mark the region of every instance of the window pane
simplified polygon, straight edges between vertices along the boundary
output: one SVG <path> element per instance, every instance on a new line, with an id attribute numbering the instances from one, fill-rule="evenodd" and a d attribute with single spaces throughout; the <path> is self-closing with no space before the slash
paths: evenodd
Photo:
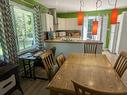
<path id="1" fill-rule="evenodd" d="M 92 25 L 93 19 L 88 19 L 88 27 L 87 38 L 92 39 Z"/>
<path id="2" fill-rule="evenodd" d="M 33 36 L 32 24 L 32 20 L 31 15 L 27 14 L 29 15 L 25 15 L 25 19 L 26 27 L 26 36 L 25 47 L 27 48 L 32 47 L 33 43 L 33 39 L 34 41 Z"/>
<path id="3" fill-rule="evenodd" d="M 34 28 L 33 23 L 33 13 L 28 11 L 23 10 L 16 7 L 14 7 L 15 19 L 16 29 L 17 39 L 18 37 L 17 42 L 19 51 L 25 49 L 32 48 L 34 44 L 34 30 L 33 26 Z"/>

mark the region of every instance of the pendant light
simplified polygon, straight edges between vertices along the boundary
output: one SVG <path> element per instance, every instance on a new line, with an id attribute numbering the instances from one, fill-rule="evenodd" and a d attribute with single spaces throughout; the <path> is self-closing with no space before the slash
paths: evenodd
<path id="1" fill-rule="evenodd" d="M 117 20 L 119 12 L 118 8 L 116 8 L 117 3 L 117 0 L 115 2 L 115 8 L 113 9 L 112 9 L 110 21 L 111 24 L 116 24 L 117 22 Z"/>
<path id="2" fill-rule="evenodd" d="M 97 35 L 98 27 L 98 23 L 97 18 L 96 16 L 95 21 L 93 21 L 92 28 L 92 35 Z M 99 8 L 102 4 L 102 1 L 101 0 L 97 0 L 96 3 L 96 12 L 98 7 Z M 100 3 L 100 4 L 99 5 L 99 3 Z"/>
<path id="3" fill-rule="evenodd" d="M 97 35 L 98 27 L 98 21 L 96 20 L 94 21 L 93 21 L 92 34 L 93 35 Z"/>
<path id="4" fill-rule="evenodd" d="M 78 14 L 78 25 L 83 25 L 83 21 L 84 13 L 81 11 L 79 11 Z"/>
<path id="5" fill-rule="evenodd" d="M 80 11 L 77 13 L 78 19 L 77 17 L 78 21 L 78 25 L 83 25 L 84 12 L 81 10 L 83 6 L 84 8 L 84 1 L 82 0 L 80 0 Z"/>

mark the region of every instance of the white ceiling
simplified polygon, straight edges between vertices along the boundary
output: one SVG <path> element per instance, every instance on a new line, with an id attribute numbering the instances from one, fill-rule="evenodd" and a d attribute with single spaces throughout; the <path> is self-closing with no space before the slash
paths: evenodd
<path id="1" fill-rule="evenodd" d="M 38 2 L 49 8 L 56 8 L 57 10 L 57 12 L 72 12 L 79 11 L 80 9 L 80 0 L 37 0 L 37 2 Z M 85 5 L 83 9 L 85 11 L 92 11 L 96 10 L 96 0 L 84 0 Z M 108 2 L 108 0 L 103 0 L 102 1 L 102 6 L 97 10 L 111 9 L 115 6 L 114 5 L 115 0 L 109 0 L 110 1 L 110 5 Z M 117 3 L 117 7 L 120 8 L 127 8 L 127 0 L 116 0 L 118 1 Z"/>

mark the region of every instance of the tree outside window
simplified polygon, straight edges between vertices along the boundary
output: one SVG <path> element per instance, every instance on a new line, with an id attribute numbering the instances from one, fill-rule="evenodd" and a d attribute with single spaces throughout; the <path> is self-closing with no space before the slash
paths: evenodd
<path id="1" fill-rule="evenodd" d="M 16 28 L 17 39 L 18 49 L 20 51 L 25 49 L 32 48 L 34 45 L 34 25 L 33 21 L 34 23 L 33 18 L 33 13 L 28 11 L 23 10 L 16 7 L 14 7 L 15 22 Z"/>

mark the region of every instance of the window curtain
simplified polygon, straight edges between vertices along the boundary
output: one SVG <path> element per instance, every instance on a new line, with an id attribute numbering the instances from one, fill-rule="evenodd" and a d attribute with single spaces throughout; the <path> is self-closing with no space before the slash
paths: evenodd
<path id="1" fill-rule="evenodd" d="M 35 37 L 36 41 L 35 39 L 36 43 L 36 47 L 39 49 L 43 49 L 43 41 L 44 43 L 43 37 L 42 26 L 41 17 L 41 13 L 40 6 L 39 5 L 35 5 L 34 8 L 34 12 L 35 10 L 34 15 L 34 19 L 35 33 Z"/>
<path id="2" fill-rule="evenodd" d="M 16 38 L 15 36 L 12 19 L 11 10 L 9 3 L 9 0 L 0 0 L 1 17 L 0 24 L 1 29 L 0 27 L 1 44 L 3 49 L 3 56 L 5 61 L 8 62 L 13 63 L 17 63 L 17 51 L 15 38 Z"/>

